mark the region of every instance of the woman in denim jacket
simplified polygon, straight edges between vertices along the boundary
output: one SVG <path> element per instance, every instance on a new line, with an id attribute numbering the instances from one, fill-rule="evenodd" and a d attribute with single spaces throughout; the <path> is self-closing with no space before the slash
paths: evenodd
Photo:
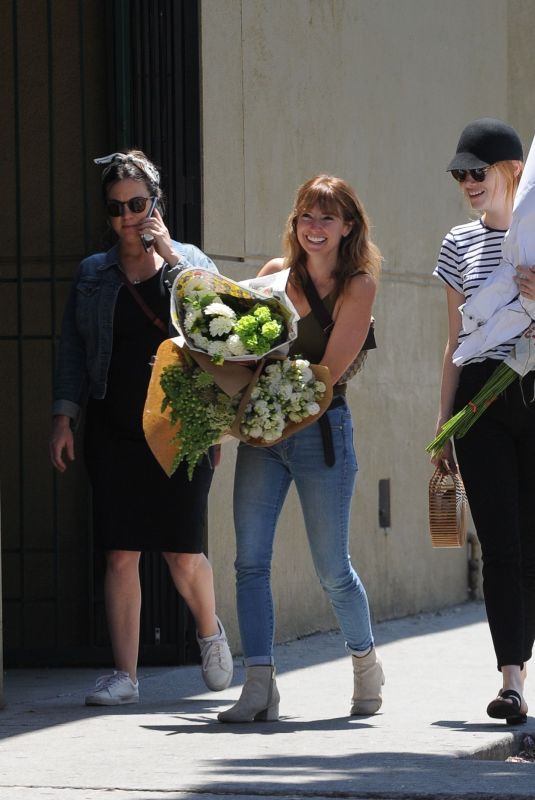
<path id="1" fill-rule="evenodd" d="M 226 688 L 232 679 L 232 660 L 223 627 L 216 615 L 212 569 L 203 551 L 203 531 L 207 499 L 214 469 L 207 458 L 197 468 L 190 484 L 183 466 L 169 480 L 153 456 L 143 435 L 142 415 L 150 374 L 151 357 L 168 334 L 170 309 L 169 290 L 175 275 L 187 264 L 217 271 L 213 262 L 196 247 L 171 240 L 160 211 L 162 196 L 158 170 L 141 151 L 131 151 L 96 160 L 105 165 L 102 177 L 103 196 L 110 225 L 119 242 L 106 253 L 95 254 L 82 261 L 65 307 L 55 385 L 50 453 L 53 465 L 62 473 L 74 458 L 74 430 L 82 408 L 86 407 L 85 434 L 85 459 L 92 487 L 95 539 L 106 555 L 105 606 L 115 664 L 114 673 L 98 680 L 94 691 L 85 698 L 88 705 L 115 705 L 138 702 L 139 692 L 136 674 L 139 643 L 141 592 L 139 576 L 140 552 L 147 550 L 162 552 L 175 585 L 194 615 L 202 659 L 202 675 L 208 687 L 216 691 Z"/>

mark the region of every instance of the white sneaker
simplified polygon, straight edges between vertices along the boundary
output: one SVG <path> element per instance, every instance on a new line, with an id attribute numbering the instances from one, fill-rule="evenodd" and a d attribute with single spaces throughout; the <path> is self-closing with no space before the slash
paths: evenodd
<path id="1" fill-rule="evenodd" d="M 227 688 L 231 684 L 233 673 L 233 662 L 231 653 L 228 644 L 224 628 L 219 618 L 216 618 L 220 629 L 219 633 L 209 637 L 201 638 L 197 635 L 197 640 L 201 651 L 202 667 L 202 676 L 205 683 L 208 688 L 213 691 L 221 691 Z"/>
<path id="2" fill-rule="evenodd" d="M 109 706 L 136 703 L 139 702 L 139 687 L 138 680 L 134 683 L 126 672 L 122 671 L 114 671 L 113 674 L 104 676 L 97 679 L 94 691 L 85 698 L 85 705 L 102 705 Z"/>

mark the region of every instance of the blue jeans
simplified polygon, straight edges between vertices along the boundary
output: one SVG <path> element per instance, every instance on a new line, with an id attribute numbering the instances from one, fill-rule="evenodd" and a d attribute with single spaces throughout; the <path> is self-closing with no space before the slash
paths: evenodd
<path id="1" fill-rule="evenodd" d="M 336 459 L 335 466 L 325 465 L 321 432 L 317 422 L 305 428 L 278 444 L 268 448 L 259 448 L 241 443 L 238 449 L 234 493 L 234 513 L 237 541 L 236 573 L 237 577 L 237 606 L 245 666 L 273 664 L 274 614 L 271 586 L 271 563 L 276 525 L 291 482 L 295 481 L 303 512 L 308 540 L 316 572 L 322 587 L 327 593 L 350 652 L 365 652 L 373 645 L 368 602 L 364 587 L 352 566 L 348 550 L 349 520 L 357 467 L 352 435 L 352 420 L 348 406 L 344 404 L 327 412 L 331 426 Z"/>

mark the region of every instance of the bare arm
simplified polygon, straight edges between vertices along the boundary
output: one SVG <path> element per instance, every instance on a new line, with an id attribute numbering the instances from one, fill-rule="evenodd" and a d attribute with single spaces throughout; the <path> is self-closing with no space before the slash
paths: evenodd
<path id="1" fill-rule="evenodd" d="M 342 376 L 361 350 L 369 329 L 372 312 L 372 308 L 376 293 L 376 281 L 371 275 L 362 273 L 352 279 L 335 314 L 335 323 L 322 359 L 321 363 L 329 368 L 334 384 Z"/>
<path id="2" fill-rule="evenodd" d="M 257 277 L 273 274 L 282 270 L 284 265 L 282 258 L 278 257 L 270 260 L 261 268 L 257 275 Z"/>
<path id="3" fill-rule="evenodd" d="M 462 294 L 448 285 L 447 290 L 448 324 L 448 337 L 443 360 L 439 411 L 436 428 L 436 433 L 438 433 L 443 424 L 449 419 L 452 413 L 455 394 L 458 386 L 461 369 L 453 364 L 452 357 L 458 345 L 458 338 L 462 325 L 462 321 L 459 307 L 466 300 Z M 442 451 L 431 459 L 434 465 L 447 468 L 456 469 L 451 439 L 445 446 Z"/>

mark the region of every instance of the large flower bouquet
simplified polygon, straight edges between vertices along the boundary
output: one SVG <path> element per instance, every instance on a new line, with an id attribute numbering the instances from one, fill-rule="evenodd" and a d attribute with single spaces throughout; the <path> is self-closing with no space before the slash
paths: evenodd
<path id="1" fill-rule="evenodd" d="M 198 268 L 191 268 L 182 272 L 175 281 L 172 291 L 172 317 L 174 325 L 182 334 L 189 348 L 209 355 L 215 364 L 222 364 L 226 361 L 252 361 L 276 351 L 284 353 L 284 347 L 295 338 L 297 314 L 284 292 L 268 286 L 263 292 L 248 288 L 246 282 L 239 284 L 223 276 Z"/>
<path id="2" fill-rule="evenodd" d="M 143 422 L 147 442 L 165 472 L 170 476 L 182 461 L 186 461 L 190 480 L 196 465 L 211 446 L 233 436 L 256 446 L 270 446 L 319 418 L 329 405 L 332 398 L 332 384 L 327 367 L 309 364 L 306 360 L 285 358 L 273 362 L 261 360 L 254 370 L 238 364 L 215 365 L 208 356 L 178 345 L 176 340 L 166 340 L 161 344 L 156 356 L 144 411 Z"/>
<path id="3" fill-rule="evenodd" d="M 321 369 L 303 359 L 292 359 L 288 358 L 269 363 L 264 367 L 248 393 L 243 398 L 237 419 L 239 427 L 239 437 L 247 441 L 255 440 L 262 444 L 274 444 L 289 435 L 289 426 L 293 424 L 291 431 L 295 430 L 295 426 L 310 418 L 317 419 L 321 412 L 320 402 L 326 396 L 327 388 Z"/>

